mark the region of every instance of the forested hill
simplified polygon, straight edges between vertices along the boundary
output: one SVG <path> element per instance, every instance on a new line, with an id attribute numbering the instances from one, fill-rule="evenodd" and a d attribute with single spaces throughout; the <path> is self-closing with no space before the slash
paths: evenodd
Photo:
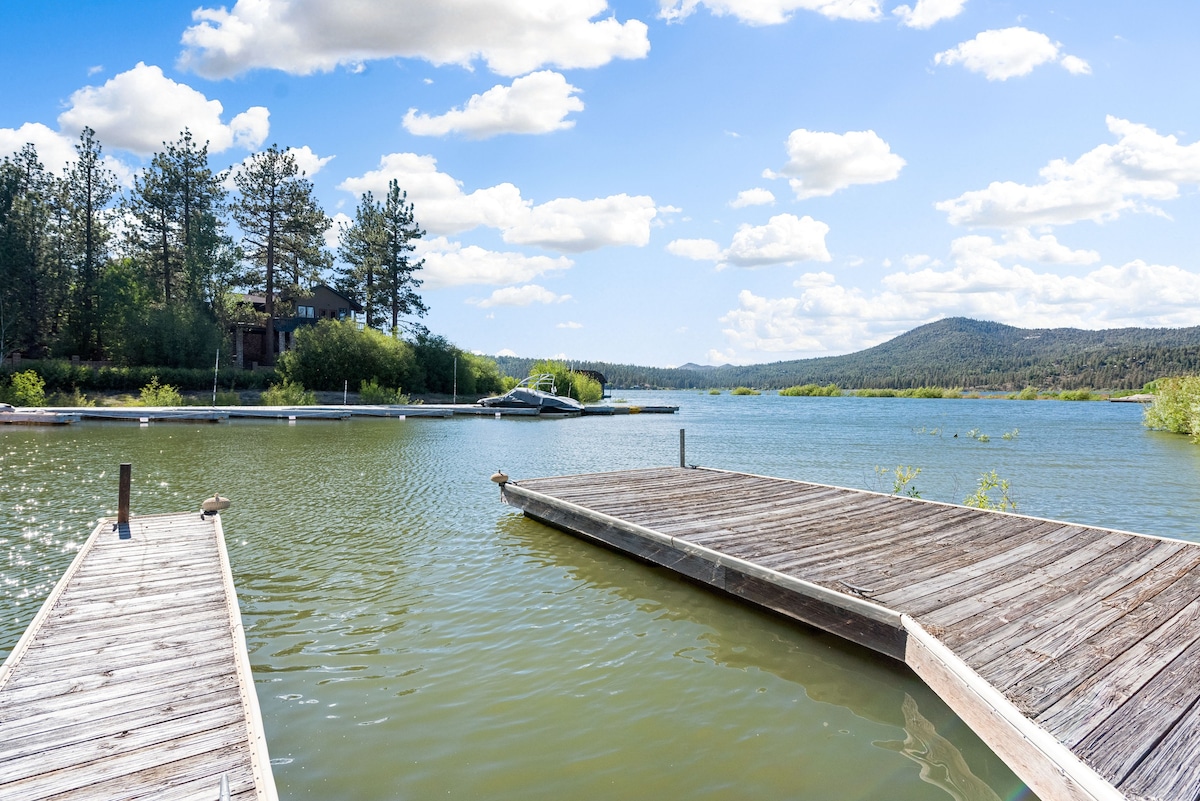
<path id="1" fill-rule="evenodd" d="M 1067 328 L 1023 329 L 997 323 L 963 318 L 950 318 L 924 325 L 877 346 L 847 355 L 742 366 L 655 368 L 599 362 L 575 362 L 572 368 L 600 370 L 608 378 L 610 388 L 651 387 L 680 389 L 745 386 L 771 390 L 795 385 L 835 383 L 844 388 L 905 388 L 931 385 L 1009 391 L 1031 386 L 1042 389 L 1137 389 L 1157 377 L 1200 372 L 1200 327 L 1173 329 L 1124 328 L 1093 331 Z M 497 360 L 502 370 L 511 375 L 525 375 L 534 360 L 500 356 Z"/>

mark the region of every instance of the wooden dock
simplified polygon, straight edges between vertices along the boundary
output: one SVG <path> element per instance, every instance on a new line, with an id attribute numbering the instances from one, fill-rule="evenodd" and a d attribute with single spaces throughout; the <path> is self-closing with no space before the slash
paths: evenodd
<path id="1" fill-rule="evenodd" d="M 197 513 L 135 517 L 118 526 L 110 519 L 99 524 L 0 669 L 0 799 L 219 799 L 225 781 L 230 799 L 277 799 L 219 516 L 202 517 Z"/>
<path id="2" fill-rule="evenodd" d="M 1200 799 L 1200 586 L 1200 544 L 855 490 L 707 469 L 663 468 L 503 483 L 503 499 L 534 519 L 678 572 L 694 580 L 905 661 L 1042 799 Z"/>

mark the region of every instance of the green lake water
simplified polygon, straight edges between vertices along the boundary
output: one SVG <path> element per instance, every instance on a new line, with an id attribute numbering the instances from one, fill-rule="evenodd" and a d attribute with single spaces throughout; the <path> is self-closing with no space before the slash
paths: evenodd
<path id="1" fill-rule="evenodd" d="M 1022 513 L 1200 540 L 1200 446 L 1140 427 L 1141 408 L 1132 404 L 710 396 L 691 393 L 622 393 L 631 401 L 677 403 L 680 414 L 545 420 L 484 418 L 179 424 L 86 424 L 54 429 L 0 428 L 0 657 L 12 647 L 99 517 L 115 510 L 118 463 L 134 464 L 133 514 L 187 510 L 216 490 L 235 501 L 223 519 L 277 783 L 284 799 L 1019 799 L 1033 796 L 942 702 L 901 665 L 695 587 L 670 575 L 527 520 L 502 503 L 488 477 L 498 467 L 518 478 L 678 463 L 678 429 L 687 428 L 689 463 L 889 491 L 874 467 L 920 466 L 915 486 L 927 498 L 961 502 L 984 470 L 1009 478 Z"/>

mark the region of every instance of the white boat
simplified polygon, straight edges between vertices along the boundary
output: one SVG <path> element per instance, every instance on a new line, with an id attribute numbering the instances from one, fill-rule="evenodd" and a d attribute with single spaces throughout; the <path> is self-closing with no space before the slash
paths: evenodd
<path id="1" fill-rule="evenodd" d="M 511 390 L 503 395 L 481 399 L 479 403 L 485 407 L 500 408 L 535 408 L 544 414 L 583 413 L 583 404 L 574 399 L 557 395 L 553 374 L 541 374 L 527 377 Z"/>
<path id="2" fill-rule="evenodd" d="M 80 421 L 80 414 L 58 412 L 37 408 L 16 408 L 6 403 L 0 403 L 0 424 L 35 425 L 62 425 Z"/>

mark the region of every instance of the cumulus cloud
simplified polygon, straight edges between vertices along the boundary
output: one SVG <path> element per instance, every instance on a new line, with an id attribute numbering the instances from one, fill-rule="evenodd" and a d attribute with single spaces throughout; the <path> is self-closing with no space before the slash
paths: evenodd
<path id="1" fill-rule="evenodd" d="M 1017 26 L 1010 28 L 980 32 L 975 38 L 935 55 L 935 64 L 961 64 L 970 71 L 982 74 L 990 81 L 1002 80 L 1027 75 L 1042 64 L 1057 62 L 1073 74 L 1090 74 L 1090 66 L 1081 58 L 1061 53 L 1061 43 L 1052 42 L 1045 34 Z"/>
<path id="2" fill-rule="evenodd" d="M 790 134 L 787 141 L 788 161 L 780 173 L 765 170 L 764 177 L 770 178 L 787 177 L 797 199 L 826 196 L 853 185 L 880 183 L 896 179 L 906 162 L 899 155 L 892 153 L 888 144 L 873 131 L 853 131 L 842 134 L 797 129 Z"/>
<path id="3" fill-rule="evenodd" d="M 947 213 L 949 221 L 954 224 L 1014 227 L 1067 224 L 1083 220 L 1104 221 L 1114 219 L 1128 211 L 1162 213 L 1146 201 L 1174 200 L 1179 194 L 1181 185 L 1200 185 L 1200 142 L 1181 146 L 1175 136 L 1162 136 L 1149 127 L 1110 116 L 1106 120 L 1109 131 L 1119 139 L 1115 144 L 1098 146 L 1073 162 L 1062 159 L 1053 161 L 1039 171 L 1042 183 L 1030 186 L 1008 181 L 991 183 L 986 189 L 969 191 L 956 198 L 936 203 L 936 208 Z"/>
<path id="4" fill-rule="evenodd" d="M 1035 262 L 1046 264 L 1073 265 L 1089 265 L 1100 261 L 1100 253 L 1090 250 L 1074 250 L 1062 244 L 1052 235 L 1046 234 L 1036 238 L 1026 229 L 1016 229 L 1004 234 L 1002 241 L 998 242 L 991 237 L 975 235 L 957 238 L 951 244 L 951 254 L 958 264 L 998 263 L 1002 261 Z"/>
<path id="5" fill-rule="evenodd" d="M 208 99 L 195 89 L 166 77 L 160 68 L 140 62 L 132 69 L 116 75 L 101 86 L 88 86 L 74 92 L 70 99 L 70 107 L 58 117 L 61 130 L 77 132 L 88 126 L 95 130 L 100 141 L 107 146 L 146 155 L 160 149 L 163 142 L 176 140 L 184 128 L 189 128 L 198 142 L 209 141 L 210 152 L 221 152 L 235 146 L 256 150 L 263 142 L 269 132 L 269 112 L 265 107 L 254 106 L 236 115 L 226 124 L 220 119 L 224 111 L 221 101 Z"/>
<path id="6" fill-rule="evenodd" d="M 509 87 L 498 85 L 481 94 L 472 96 L 463 109 L 456 108 L 439 116 L 428 116 L 410 107 L 404 118 L 403 125 L 413 135 L 440 136 L 452 133 L 461 133 L 472 139 L 484 139 L 500 134 L 542 134 L 574 127 L 574 121 L 565 119 L 569 113 L 583 111 L 584 105 L 575 94 L 581 90 L 568 83 L 562 74 L 551 71 L 541 71 L 516 79 Z"/>
<path id="7" fill-rule="evenodd" d="M 722 316 L 730 360 L 745 362 L 849 352 L 869 347 L 925 323 L 950 315 L 989 319 L 1025 328 L 1072 327 L 1090 329 L 1124 327 L 1180 327 L 1200 324 L 1200 308 L 1193 302 L 1200 292 L 1200 274 L 1171 265 L 1158 265 L 1136 260 L 1120 266 L 1106 265 L 1080 274 L 1044 271 L 1012 262 L 1028 249 L 1059 264 L 1094 263 L 1091 251 L 1072 251 L 1052 242 L 1020 236 L 999 244 L 986 238 L 965 238 L 955 243 L 955 263 L 948 266 L 932 264 L 916 270 L 890 273 L 873 291 L 839 285 L 829 273 L 808 273 L 795 282 L 796 296 L 769 298 L 744 289 L 738 296 L 738 306 Z"/>
<path id="8" fill-rule="evenodd" d="M 721 265 L 730 264 L 743 267 L 756 267 L 805 261 L 831 261 L 824 239 L 830 227 L 808 216 L 800 218 L 790 214 L 782 214 L 773 217 L 763 226 L 742 225 L 734 235 L 729 248 L 723 249 L 715 241 L 704 239 L 678 239 L 668 244 L 667 248 L 672 254 L 692 259 L 717 261 Z"/>
<path id="9" fill-rule="evenodd" d="M 746 190 L 740 191 L 735 199 L 729 203 L 732 208 L 740 208 L 761 205 L 769 205 L 774 203 L 776 198 L 773 193 L 766 189 L 762 188 L 753 188 Z"/>
<path id="10" fill-rule="evenodd" d="M 436 158 L 410 153 L 384 155 L 379 168 L 361 176 L 343 181 L 339 188 L 357 195 L 369 190 L 378 196 L 385 193 L 390 180 L 394 179 L 405 190 L 423 227 L 434 234 L 455 234 L 481 226 L 499 229 L 505 242 L 544 247 L 565 252 L 579 252 L 617 245 L 643 246 L 648 243 L 651 225 L 657 213 L 651 197 L 621 194 L 589 200 L 558 198 L 536 206 L 522 197 L 519 189 L 509 182 L 464 193 L 461 182 L 437 170 Z"/>
<path id="11" fill-rule="evenodd" d="M 963 10 L 967 0 L 917 0 L 915 6 L 901 5 L 892 10 L 893 15 L 897 16 L 905 26 L 920 29 L 928 29 L 938 22 L 955 17 Z"/>
<path id="12" fill-rule="evenodd" d="M 844 19 L 862 21 L 878 20 L 882 15 L 879 2 L 875 0 L 659 0 L 660 9 L 659 17 L 669 22 L 679 22 L 693 14 L 701 4 L 706 6 L 713 15 L 720 16 L 731 15 L 744 23 L 754 25 L 771 25 L 785 23 L 796 10 L 812 11 L 831 19 Z"/>
<path id="13" fill-rule="evenodd" d="M 40 123 L 26 123 L 17 129 L 0 128 L 0 158 L 16 154 L 27 144 L 31 144 L 35 147 L 40 161 L 46 169 L 55 172 L 61 172 L 66 165 L 75 160 L 77 156 L 74 145 L 78 140 L 55 131 Z"/>
<path id="14" fill-rule="evenodd" d="M 602 66 L 615 59 L 643 59 L 650 50 L 646 25 L 638 20 L 619 21 L 610 14 L 594 20 L 608 10 L 605 0 L 541 0 L 535 3 L 506 0 L 462 0 L 453 3 L 422 0 L 358 0 L 352 3 L 330 3 L 325 0 L 238 0 L 232 8 L 199 8 L 193 12 L 194 24 L 184 32 L 180 66 L 209 78 L 225 78 L 256 68 L 278 69 L 295 74 L 309 74 L 345 66 L 356 68 L 368 60 L 400 57 L 422 59 L 436 65 L 455 64 L 468 68 L 479 58 L 496 74 L 516 77 L 546 66 L 585 68 Z"/>
<path id="15" fill-rule="evenodd" d="M 466 246 L 440 237 L 430 240 L 421 240 L 417 253 L 425 262 L 421 275 L 426 289 L 432 289 L 477 284 L 501 286 L 528 282 L 540 276 L 558 274 L 570 268 L 574 263 L 566 257 L 528 256 L 519 253 L 491 251 L 475 245 Z"/>
<path id="16" fill-rule="evenodd" d="M 488 308 L 498 306 L 528 306 L 536 303 L 545 305 L 565 302 L 571 299 L 571 295 L 559 295 L 541 286 L 534 284 L 518 287 L 506 287 L 495 290 L 488 298 L 480 300 L 474 299 L 467 302 L 482 308 Z"/>

